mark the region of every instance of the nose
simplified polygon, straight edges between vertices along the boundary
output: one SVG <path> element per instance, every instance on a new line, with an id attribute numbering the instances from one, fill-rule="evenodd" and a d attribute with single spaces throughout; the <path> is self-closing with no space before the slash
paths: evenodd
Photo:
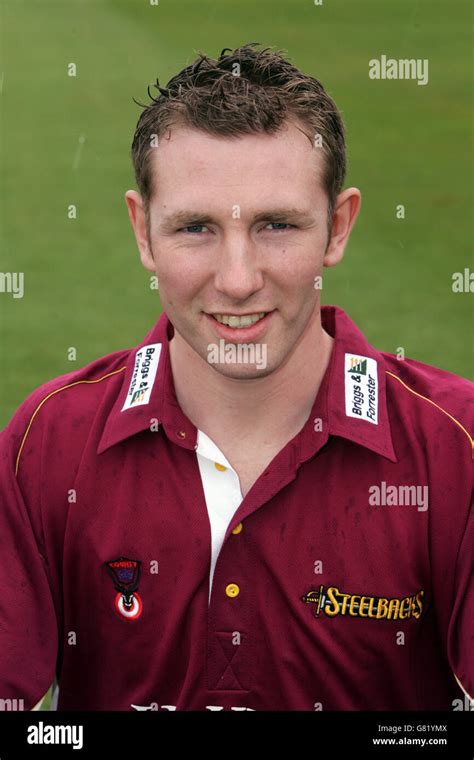
<path id="1" fill-rule="evenodd" d="M 232 231 L 222 242 L 214 277 L 214 285 L 217 290 L 228 298 L 241 301 L 247 299 L 254 293 L 260 290 L 264 284 L 264 279 L 258 257 L 256 248 L 249 237 L 242 231 Z"/>

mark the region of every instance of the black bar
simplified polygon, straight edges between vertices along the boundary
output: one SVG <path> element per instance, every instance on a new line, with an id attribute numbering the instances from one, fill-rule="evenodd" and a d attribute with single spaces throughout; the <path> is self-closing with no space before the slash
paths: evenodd
<path id="1" fill-rule="evenodd" d="M 21 760 L 25 757 L 69 758 L 100 757 L 156 757 L 187 750 L 194 757 L 197 751 L 207 750 L 216 755 L 240 752 L 245 759 L 263 746 L 266 758 L 273 748 L 278 755 L 289 752 L 296 758 L 332 758 L 343 752 L 361 751 L 363 757 L 449 758 L 459 760 L 473 760 L 474 714 L 468 711 L 450 712 L 266 712 L 213 711 L 193 712 L 180 711 L 138 712 L 58 712 L 36 711 L 32 712 L 0 712 L 0 760 Z M 51 737 L 61 742 L 62 734 L 56 732 L 61 725 L 63 734 L 71 743 L 47 743 Z M 28 743 L 28 737 L 32 740 L 43 740 L 42 744 Z M 78 727 L 82 727 L 82 745 L 80 749 L 81 735 Z"/>

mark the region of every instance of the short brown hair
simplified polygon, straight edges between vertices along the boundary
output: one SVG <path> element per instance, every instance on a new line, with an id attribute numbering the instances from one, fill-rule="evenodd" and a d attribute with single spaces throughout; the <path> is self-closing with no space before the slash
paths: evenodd
<path id="1" fill-rule="evenodd" d="M 252 133 L 274 133 L 291 117 L 310 132 L 309 140 L 320 134 L 325 160 L 323 187 L 329 200 L 328 223 L 330 229 L 335 200 L 342 187 L 346 171 L 345 129 L 341 116 L 334 102 L 317 79 L 303 73 L 284 58 L 282 52 L 258 48 L 258 43 L 250 43 L 232 50 L 225 48 L 216 60 L 201 53 L 194 62 L 169 80 L 165 88 L 160 87 L 158 78 L 153 86 L 160 92 L 155 99 L 148 88 L 148 94 L 152 101 L 147 105 L 134 101 L 144 108 L 137 123 L 131 151 L 137 185 L 144 202 L 145 215 L 149 229 L 149 208 L 153 187 L 149 156 L 153 148 L 152 137 L 159 138 L 173 126 L 189 126 L 213 135 L 236 136 Z"/>

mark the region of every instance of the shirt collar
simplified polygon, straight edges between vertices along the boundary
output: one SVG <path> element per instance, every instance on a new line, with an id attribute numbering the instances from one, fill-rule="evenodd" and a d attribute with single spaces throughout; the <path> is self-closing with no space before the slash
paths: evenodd
<path id="1" fill-rule="evenodd" d="M 300 434 L 299 453 L 300 462 L 307 459 L 322 446 L 314 429 L 319 426 L 321 435 L 326 438 L 330 436 L 339 436 L 356 443 L 381 455 L 394 462 L 398 461 L 393 446 L 388 411 L 386 391 L 386 380 L 383 357 L 368 341 L 356 325 L 340 307 L 331 305 L 322 305 L 321 310 L 321 320 L 323 328 L 335 339 L 329 363 L 315 400 L 311 413 Z M 349 416 L 346 412 L 347 405 L 346 394 L 350 400 L 354 383 L 348 370 L 351 360 L 363 370 L 367 371 L 366 359 L 375 361 L 374 367 L 377 383 L 377 391 L 374 401 L 377 411 L 377 424 L 356 416 Z"/>
<path id="2" fill-rule="evenodd" d="M 321 446 L 321 435 L 326 438 L 330 435 L 343 437 L 396 462 L 391 435 L 387 406 L 385 376 L 383 358 L 368 342 L 364 335 L 341 308 L 333 305 L 323 305 L 321 309 L 322 326 L 334 339 L 333 347 L 329 364 L 314 402 L 311 414 L 297 437 L 299 451 L 297 455 L 301 462 L 313 455 Z M 198 431 L 182 411 L 176 397 L 170 362 L 169 343 L 175 330 L 165 312 L 136 349 L 128 354 L 121 388 L 108 416 L 97 449 L 99 454 L 117 443 L 146 430 L 155 430 L 162 425 L 169 439 L 181 446 L 192 450 L 196 449 Z M 377 394 L 378 414 L 378 424 L 346 415 L 346 353 L 357 359 L 375 359 L 378 382 Z M 124 409 L 140 350 L 156 344 L 161 344 L 156 376 L 147 403 Z"/>
<path id="3" fill-rule="evenodd" d="M 97 451 L 101 453 L 112 446 L 138 433 L 148 430 L 155 431 L 161 425 L 170 439 L 183 447 L 191 449 L 195 449 L 197 429 L 184 414 L 179 406 L 175 392 L 169 353 L 169 343 L 174 333 L 174 327 L 164 312 L 155 325 L 136 348 L 129 353 L 121 388 L 106 421 Z M 160 351 L 156 373 L 147 403 L 133 405 L 124 409 L 136 368 L 139 354 L 151 346 L 159 346 Z"/>

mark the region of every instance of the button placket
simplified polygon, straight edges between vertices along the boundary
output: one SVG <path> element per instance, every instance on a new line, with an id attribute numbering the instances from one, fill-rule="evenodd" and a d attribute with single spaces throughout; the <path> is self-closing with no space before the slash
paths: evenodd
<path id="1" fill-rule="evenodd" d="M 248 691 L 252 673 L 250 635 L 251 608 L 253 601 L 250 594 L 245 593 L 249 587 L 248 571 L 252 564 L 248 555 L 249 549 L 243 531 L 236 534 L 230 534 L 224 543 L 216 565 L 209 614 L 207 661 L 208 689 L 219 691 L 224 690 Z"/>

